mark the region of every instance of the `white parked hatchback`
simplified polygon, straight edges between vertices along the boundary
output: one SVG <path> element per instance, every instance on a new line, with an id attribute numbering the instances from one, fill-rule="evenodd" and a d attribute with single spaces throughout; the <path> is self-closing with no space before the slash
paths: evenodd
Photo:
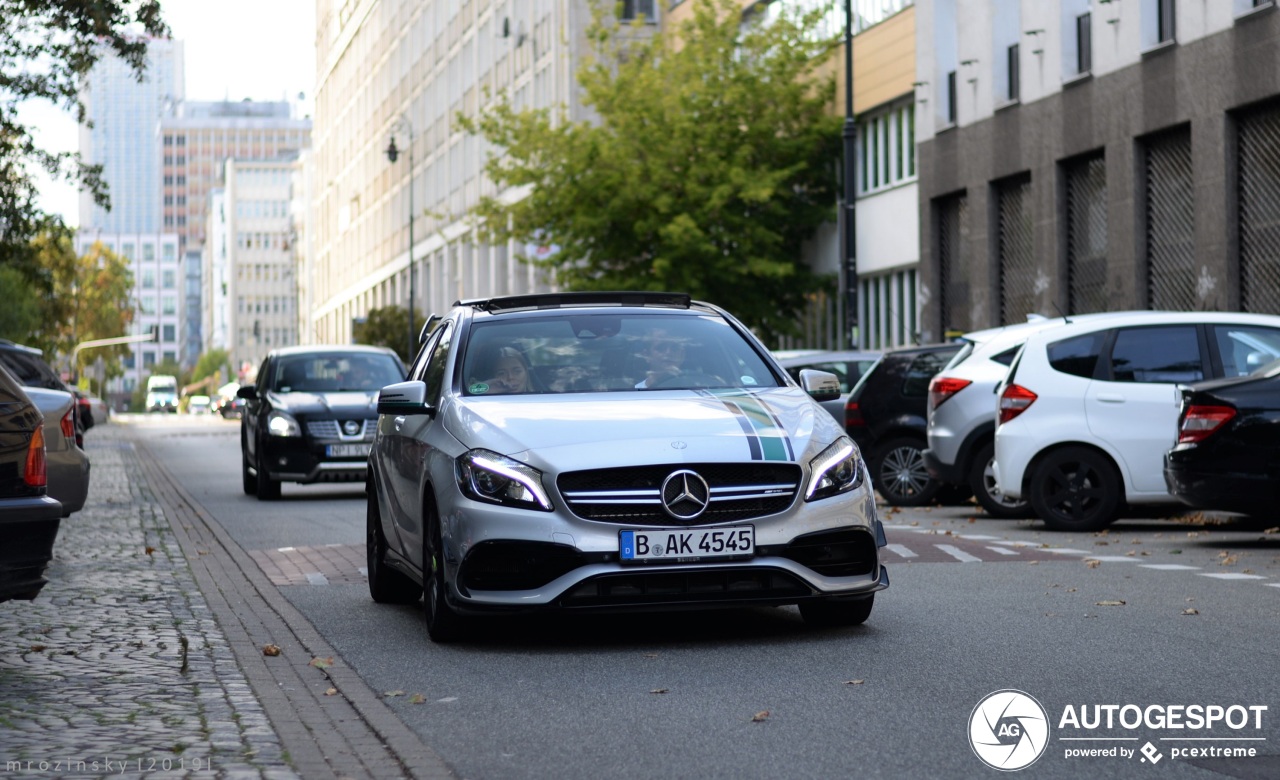
<path id="1" fill-rule="evenodd" d="M 1025 498 L 1051 529 L 1085 531 L 1100 529 L 1114 520 L 1124 505 L 1172 503 L 1163 478 L 1163 456 L 1177 437 L 1180 394 L 1177 386 L 1205 379 L 1244 374 L 1280 356 L 1280 316 L 1222 312 L 1126 312 L 1074 322 L 1029 336 L 998 389 L 994 474 L 1001 492 L 1012 499 Z"/>

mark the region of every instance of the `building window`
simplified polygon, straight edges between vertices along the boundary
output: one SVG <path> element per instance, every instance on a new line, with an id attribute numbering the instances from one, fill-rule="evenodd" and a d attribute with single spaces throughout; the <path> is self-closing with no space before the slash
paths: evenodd
<path id="1" fill-rule="evenodd" d="M 166 262 L 171 262 L 175 260 L 176 256 L 176 247 L 172 244 L 164 244 L 162 247 L 162 260 Z"/>
<path id="2" fill-rule="evenodd" d="M 1175 40 L 1175 0 L 1157 0 L 1157 15 L 1158 43 L 1171 42 Z"/>
<path id="3" fill-rule="evenodd" d="M 644 22 L 652 24 L 656 24 L 655 0 L 623 0 L 622 5 L 622 13 L 621 18 L 624 20 L 633 20 L 643 16 Z"/>
<path id="4" fill-rule="evenodd" d="M 1019 44 L 1014 44 L 1008 47 L 1006 56 L 1008 80 L 1006 99 L 1011 102 L 1020 100 L 1020 73 Z"/>
<path id="5" fill-rule="evenodd" d="M 141 280 L 141 287 L 144 289 L 154 289 L 156 285 L 155 273 L 153 269 L 149 268 L 142 269 Z"/>
<path id="6" fill-rule="evenodd" d="M 161 313 L 167 315 L 171 315 L 176 313 L 176 297 L 171 295 L 167 295 L 162 297 L 162 308 Z"/>
<path id="7" fill-rule="evenodd" d="M 858 177 L 859 194 L 864 194 L 915 179 L 914 103 L 906 103 L 865 117 L 859 120 L 857 159 L 861 168 Z"/>
<path id="8" fill-rule="evenodd" d="M 1239 117 L 1237 125 L 1238 153 L 1236 177 L 1238 205 L 1240 309 L 1247 312 L 1280 313 L 1280 105 L 1273 103 L 1265 107 Z"/>
<path id="9" fill-rule="evenodd" d="M 163 351 L 163 362 L 170 364 L 176 363 L 177 359 L 176 356 L 176 352 L 172 351 Z"/>
<path id="10" fill-rule="evenodd" d="M 1107 195 L 1105 158 L 1099 154 L 1083 160 L 1073 161 L 1064 165 L 1068 291 L 1068 314 L 1108 311 L 1107 272 Z"/>
<path id="11" fill-rule="evenodd" d="M 958 120 L 957 101 L 956 78 L 956 71 L 952 70 L 946 74 L 946 104 L 947 108 L 946 115 L 948 124 L 955 125 Z"/>
<path id="12" fill-rule="evenodd" d="M 941 326 L 943 338 L 949 338 L 974 330 L 978 324 L 971 316 L 969 273 L 967 261 L 967 200 L 964 193 L 940 199 L 934 203 L 936 247 L 940 280 Z"/>
<path id="13" fill-rule="evenodd" d="M 1076 42 L 1077 46 L 1076 55 L 1076 73 L 1081 74 L 1091 73 L 1092 65 L 1091 24 L 1091 13 L 1083 13 L 1076 18 Z"/>
<path id="14" fill-rule="evenodd" d="M 162 272 L 162 289 L 174 289 L 176 285 L 176 281 L 175 272 L 171 269 L 167 269 Z"/>
<path id="15" fill-rule="evenodd" d="M 164 324 L 162 330 L 162 341 L 166 343 L 173 343 L 176 339 L 176 326 L 172 324 Z"/>
<path id="16" fill-rule="evenodd" d="M 882 349 L 916 343 L 919 328 L 917 298 L 917 272 L 914 268 L 860 279 L 859 319 L 863 348 Z"/>
<path id="17" fill-rule="evenodd" d="M 1184 127 L 1145 140 L 1142 145 L 1142 172 L 1144 180 L 1141 190 L 1145 200 L 1145 261 L 1147 281 L 1147 306 L 1152 309 L 1186 311 L 1198 309 L 1194 246 L 1195 196 L 1193 184 L 1191 138 L 1190 128 Z"/>
<path id="18" fill-rule="evenodd" d="M 1012 324 L 1026 321 L 1026 315 L 1036 312 L 1035 278 L 1036 267 L 1033 234 L 1032 194 L 1030 177 L 1023 175 L 996 184 L 997 228 L 997 239 L 999 266 L 1000 324 Z"/>
<path id="19" fill-rule="evenodd" d="M 156 353 L 152 351 L 145 351 L 142 353 L 143 361 L 143 369 L 151 369 L 156 363 Z"/>

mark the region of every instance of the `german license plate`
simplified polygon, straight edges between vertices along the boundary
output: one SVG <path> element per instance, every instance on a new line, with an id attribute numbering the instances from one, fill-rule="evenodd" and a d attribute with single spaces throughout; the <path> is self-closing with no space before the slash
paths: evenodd
<path id="1" fill-rule="evenodd" d="M 753 555 L 754 549 L 754 526 L 737 526 L 731 527 L 696 529 L 627 530 L 620 531 L 620 557 L 622 561 L 664 561 L 677 562 L 697 559 L 737 557 Z"/>
<path id="2" fill-rule="evenodd" d="M 329 457 L 367 457 L 372 449 L 370 444 L 365 443 L 363 444 L 348 444 L 326 445 L 326 455 Z"/>

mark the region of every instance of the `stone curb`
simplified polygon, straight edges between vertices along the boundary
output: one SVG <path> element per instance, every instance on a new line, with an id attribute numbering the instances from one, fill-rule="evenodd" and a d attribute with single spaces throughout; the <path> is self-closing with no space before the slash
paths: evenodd
<path id="1" fill-rule="evenodd" d="M 172 476 L 140 439 L 134 439 L 143 463 L 143 471 L 176 536 L 209 607 L 226 634 L 230 646 L 297 771 L 306 778 L 388 777 L 449 778 L 453 776 L 444 761 L 418 738 L 337 654 L 305 617 L 282 596 L 250 556 Z M 266 657 L 262 648 L 271 643 L 281 648 L 278 657 Z M 326 669 L 312 666 L 313 659 L 334 660 Z M 337 695 L 325 694 L 332 687 Z"/>

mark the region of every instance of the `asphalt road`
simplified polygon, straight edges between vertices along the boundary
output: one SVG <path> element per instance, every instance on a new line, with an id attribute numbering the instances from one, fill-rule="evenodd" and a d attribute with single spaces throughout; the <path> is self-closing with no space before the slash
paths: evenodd
<path id="1" fill-rule="evenodd" d="M 279 588 L 340 654 L 462 778 L 733 777 L 997 777 L 971 747 L 970 720 L 978 703 L 995 690 L 1018 689 L 1042 705 L 1049 725 L 1043 755 L 1024 772 L 1033 777 L 1280 777 L 1280 647 L 1280 535 L 1267 525 L 1199 516 L 1121 520 L 1104 534 L 1069 535 L 1045 531 L 1040 523 L 989 520 L 973 506 L 887 512 L 891 589 L 879 595 L 871 620 L 861 628 L 819 631 L 806 628 L 795 609 L 753 609 L 692 613 L 504 619 L 486 623 L 471 643 L 445 647 L 429 643 L 419 607 L 376 606 L 356 570 L 363 540 L 364 498 L 360 486 L 285 486 L 280 502 L 262 503 L 240 492 L 238 426 L 221 420 L 161 417 L 136 420 L 147 446 L 244 548 L 257 556 L 290 556 L 301 548 L 333 550 L 347 577 L 307 575 Z M 1255 707 L 1246 728 L 1160 728 L 1155 707 Z M 1098 705 L 1136 705 L 1150 719 L 1134 728 L 1114 727 L 1061 727 L 1068 711 L 1092 713 Z M 1177 751 L 1254 749 L 1255 758 L 1199 758 Z M 1140 753 L 1066 758 L 1067 750 L 1139 751 L 1150 742 L 1154 765 Z"/>

